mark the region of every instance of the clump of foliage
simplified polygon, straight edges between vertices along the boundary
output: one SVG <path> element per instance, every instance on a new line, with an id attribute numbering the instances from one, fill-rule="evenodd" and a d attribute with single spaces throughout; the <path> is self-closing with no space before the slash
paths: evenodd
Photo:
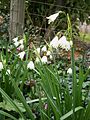
<path id="1" fill-rule="evenodd" d="M 90 106 L 89 93 L 89 89 L 85 87 L 85 80 L 86 82 L 90 71 L 90 68 L 85 68 L 81 65 L 79 65 L 77 71 L 76 70 L 77 66 L 74 58 L 74 54 L 73 39 L 72 28 L 70 20 L 69 15 L 67 15 L 68 27 L 64 34 L 64 36 L 61 36 L 57 33 L 50 43 L 46 42 L 46 44 L 40 46 L 40 48 L 36 48 L 32 42 L 31 42 L 29 46 L 28 45 L 28 40 L 26 36 L 24 35 L 22 40 L 18 37 L 14 38 L 11 44 L 5 45 L 6 49 L 1 48 L 0 59 L 0 112 L 2 119 L 6 119 L 5 120 L 9 118 L 15 120 L 19 119 L 20 120 L 33 120 L 37 119 L 44 120 L 48 119 L 48 120 L 52 119 L 53 120 L 59 120 L 57 119 L 63 120 L 67 119 L 68 120 L 89 120 L 90 116 Z M 58 52 L 59 48 L 66 50 L 64 52 L 71 51 L 71 63 L 69 67 L 66 62 L 62 60 L 57 61 L 54 52 Z M 51 20 L 52 25 L 53 23 L 52 19 L 53 20 L 51 16 L 49 16 L 49 20 Z M 58 14 L 54 14 L 55 21 L 58 16 L 57 15 Z M 88 85 L 89 87 L 89 83 L 87 83 Z M 72 67 L 69 69 L 67 68 Z M 37 60 L 35 59 L 38 58 Z"/>

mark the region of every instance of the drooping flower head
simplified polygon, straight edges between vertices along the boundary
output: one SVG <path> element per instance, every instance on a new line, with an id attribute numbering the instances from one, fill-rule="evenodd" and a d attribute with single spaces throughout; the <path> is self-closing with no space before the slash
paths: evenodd
<path id="1" fill-rule="evenodd" d="M 18 46 L 20 47 L 17 48 L 18 51 L 23 50 L 24 50 L 24 45 L 22 44 Z"/>
<path id="2" fill-rule="evenodd" d="M 40 62 L 40 60 L 37 56 L 35 62 L 38 63 Z"/>
<path id="3" fill-rule="evenodd" d="M 21 60 L 24 58 L 25 52 L 24 50 L 22 53 L 21 51 L 18 55 Z"/>
<path id="4" fill-rule="evenodd" d="M 15 47 L 18 47 L 19 46 L 19 42 L 17 41 L 15 42 L 14 43 Z"/>
<path id="5" fill-rule="evenodd" d="M 48 24 L 50 24 L 50 23 L 55 21 L 55 20 L 58 16 L 60 12 L 60 11 L 52 15 L 48 16 L 50 17 L 46 17 L 48 20 Z"/>
<path id="6" fill-rule="evenodd" d="M 62 36 L 59 40 L 58 42 L 60 47 L 63 49 L 65 49 L 67 51 L 71 49 L 71 42 L 67 41 L 66 37 L 64 36 Z"/>
<path id="7" fill-rule="evenodd" d="M 48 59 L 47 61 L 47 56 L 43 56 L 41 59 L 42 63 L 45 63 L 43 64 L 47 63 Z"/>
<path id="8" fill-rule="evenodd" d="M 67 71 L 68 74 L 72 74 L 72 69 L 70 67 Z"/>
<path id="9" fill-rule="evenodd" d="M 52 46 L 52 47 L 57 49 L 59 44 L 58 43 L 58 36 L 55 36 L 51 42 L 50 41 L 50 46 Z"/>
<path id="10" fill-rule="evenodd" d="M 2 71 L 3 67 L 3 63 L 1 61 L 0 63 L 0 71 Z"/>
<path id="11" fill-rule="evenodd" d="M 47 47 L 45 45 L 41 50 L 44 52 L 48 51 L 47 50 Z"/>
<path id="12" fill-rule="evenodd" d="M 19 42 L 22 46 L 24 39 L 21 39 Z"/>
<path id="13" fill-rule="evenodd" d="M 13 39 L 14 44 L 16 47 L 19 46 L 18 37 L 17 37 Z"/>
<path id="14" fill-rule="evenodd" d="M 24 44 L 23 43 L 24 39 L 18 40 L 18 37 L 14 38 L 13 40 L 15 47 L 17 47 L 18 52 L 19 51 L 24 49 Z"/>
<path id="15" fill-rule="evenodd" d="M 51 55 L 51 51 L 47 51 L 47 54 L 45 55 L 50 56 Z"/>
<path id="16" fill-rule="evenodd" d="M 40 48 L 37 48 L 36 50 L 39 55 L 40 53 Z"/>
<path id="17" fill-rule="evenodd" d="M 27 66 L 27 68 L 31 70 L 35 68 L 33 61 L 30 61 Z"/>
<path id="18" fill-rule="evenodd" d="M 17 42 L 18 41 L 18 37 L 12 39 L 14 40 L 12 41 Z"/>

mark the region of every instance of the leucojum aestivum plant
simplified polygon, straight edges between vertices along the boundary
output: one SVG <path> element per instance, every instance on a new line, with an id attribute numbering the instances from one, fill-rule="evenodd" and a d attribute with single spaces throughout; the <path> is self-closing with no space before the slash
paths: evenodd
<path id="1" fill-rule="evenodd" d="M 67 13 L 66 18 L 67 16 L 67 21 L 68 27 L 66 31 L 63 36 L 59 36 L 57 32 L 56 36 L 49 42 L 51 43 L 46 43 L 46 44 L 37 48 L 35 48 L 34 44 L 33 46 L 30 50 L 27 46 L 28 42 L 25 36 L 24 36 L 23 40 L 22 38 L 20 41 L 18 37 L 14 38 L 11 47 L 9 46 L 6 47 L 6 54 L 4 54 L 3 48 L 0 54 L 0 89 L 0 117 L 4 120 L 8 119 L 13 120 L 36 120 L 34 119 L 43 120 L 89 120 L 90 116 L 90 101 L 86 101 L 89 92 L 84 96 L 82 92 L 82 90 L 83 84 L 87 77 L 90 71 L 90 68 L 88 69 L 84 72 L 81 66 L 79 67 L 79 71 L 80 72 L 76 73 L 75 66 L 74 54 L 73 39 L 72 28 L 69 15 Z M 62 71 L 61 66 L 65 63 L 60 61 L 62 60 L 56 61 L 53 52 L 58 52 L 59 48 L 63 49 L 66 51 L 70 51 L 71 53 L 71 68 L 65 70 L 65 67 Z M 50 24 L 54 24 L 54 22 L 59 15 L 63 13 L 64 12 L 59 11 L 59 12 L 48 17 L 46 18 L 50 21 L 47 22 Z M 71 86 L 69 86 L 69 80 L 71 77 Z M 84 104 L 86 102 L 88 103 L 85 107 Z M 58 68 L 56 67 L 59 66 Z"/>
<path id="2" fill-rule="evenodd" d="M 41 81 L 40 82 L 43 89 L 47 97 L 47 100 L 45 105 L 48 106 L 45 108 L 49 111 L 47 113 L 44 109 L 43 111 L 41 106 L 41 115 L 43 119 L 49 119 L 51 118 L 57 120 L 65 120 L 63 119 L 72 120 L 89 120 L 90 115 L 90 101 L 88 101 L 88 105 L 86 106 L 84 106 L 84 102 L 85 102 L 87 95 L 83 100 L 83 96 L 84 97 L 82 92 L 83 84 L 86 79 L 88 74 L 89 74 L 90 70 L 90 69 L 87 69 L 85 74 L 82 67 L 79 67 L 79 73 L 77 73 L 76 73 L 75 65 L 74 54 L 73 37 L 72 32 L 72 28 L 69 16 L 67 13 L 68 28 L 67 31 L 67 35 L 68 41 L 67 41 L 65 36 L 62 36 L 59 40 L 57 34 L 50 43 L 50 46 L 55 49 L 56 49 L 59 47 L 63 48 L 61 49 L 66 49 L 66 51 L 70 50 L 71 48 L 71 65 L 72 67 L 66 72 L 72 74 L 72 88 L 71 92 L 67 83 L 68 82 L 66 78 L 64 76 L 63 79 L 64 79 L 62 84 L 61 80 L 62 82 L 62 77 L 58 75 L 58 70 L 54 71 L 52 66 L 42 66 L 42 68 L 41 70 L 39 65 L 38 68 L 37 68 L 41 77 Z M 49 21 L 49 24 L 55 20 L 59 14 L 55 14 L 48 17 Z M 78 74 L 78 78 L 77 80 L 76 76 Z M 53 18 L 54 17 L 56 18 Z"/>

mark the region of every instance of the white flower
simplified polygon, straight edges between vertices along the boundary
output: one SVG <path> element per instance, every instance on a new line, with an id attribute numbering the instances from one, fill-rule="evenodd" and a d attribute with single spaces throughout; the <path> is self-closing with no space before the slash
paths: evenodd
<path id="1" fill-rule="evenodd" d="M 10 69 L 7 69 L 6 74 L 6 75 L 10 75 Z"/>
<path id="2" fill-rule="evenodd" d="M 62 43 L 65 43 L 67 41 L 65 36 L 62 36 L 59 40 L 59 44 L 62 45 L 64 44 Z"/>
<path id="3" fill-rule="evenodd" d="M 51 54 L 50 57 L 51 61 L 53 58 L 53 56 Z"/>
<path id="4" fill-rule="evenodd" d="M 52 46 L 54 48 L 58 48 L 59 43 L 58 42 L 58 36 L 55 36 L 51 42 L 50 41 L 50 46 Z"/>
<path id="5" fill-rule="evenodd" d="M 70 46 L 72 47 L 73 46 L 73 42 L 71 40 L 70 42 Z"/>
<path id="6" fill-rule="evenodd" d="M 67 51 L 71 49 L 70 42 L 68 41 L 66 41 L 66 44 L 64 49 Z"/>
<path id="7" fill-rule="evenodd" d="M 48 56 L 51 55 L 51 52 L 49 51 L 48 50 L 46 55 Z"/>
<path id="8" fill-rule="evenodd" d="M 18 37 L 17 37 L 12 40 L 14 41 L 14 45 L 19 48 L 18 49 L 23 50 L 24 49 L 24 45 L 23 45 L 23 39 L 20 40 L 20 41 L 18 41 Z M 19 46 L 19 47 L 18 46 Z"/>
<path id="9" fill-rule="evenodd" d="M 18 48 L 18 49 L 23 50 L 24 49 L 24 45 L 22 43 Z"/>
<path id="10" fill-rule="evenodd" d="M 3 67 L 3 65 L 1 61 L 0 63 L 0 71 L 2 71 Z"/>
<path id="11" fill-rule="evenodd" d="M 42 63 L 47 63 L 47 57 L 45 56 L 44 55 L 41 59 Z"/>
<path id="12" fill-rule="evenodd" d="M 16 47 L 20 45 L 19 44 L 18 37 L 17 37 L 13 39 L 14 44 Z"/>
<path id="13" fill-rule="evenodd" d="M 55 20 L 58 16 L 60 12 L 59 10 L 59 12 L 49 16 L 50 17 L 46 17 L 48 20 L 48 24 L 50 24 L 50 23 L 55 21 Z"/>
<path id="14" fill-rule="evenodd" d="M 36 50 L 39 55 L 40 53 L 40 48 L 37 48 Z"/>
<path id="15" fill-rule="evenodd" d="M 40 60 L 37 56 L 35 62 L 38 63 L 40 62 Z"/>
<path id="16" fill-rule="evenodd" d="M 66 51 L 70 50 L 71 46 L 70 44 L 72 44 L 68 41 L 67 40 L 65 36 L 62 36 L 59 40 L 59 42 L 58 42 L 61 48 L 66 50 Z"/>
<path id="17" fill-rule="evenodd" d="M 19 42 L 22 46 L 24 39 L 21 39 Z"/>
<path id="18" fill-rule="evenodd" d="M 87 68 L 90 69 L 90 66 Z"/>
<path id="19" fill-rule="evenodd" d="M 25 52 L 24 50 L 22 53 L 21 51 L 18 55 L 21 60 L 24 58 Z"/>
<path id="20" fill-rule="evenodd" d="M 35 68 L 33 61 L 30 61 L 27 66 L 27 68 L 32 70 L 33 69 Z"/>
<path id="21" fill-rule="evenodd" d="M 15 42 L 19 41 L 18 40 L 18 37 L 17 37 L 12 40 Z"/>
<path id="22" fill-rule="evenodd" d="M 19 42 L 17 41 L 15 42 L 14 43 L 14 44 L 16 47 L 19 46 Z"/>
<path id="23" fill-rule="evenodd" d="M 48 51 L 47 50 L 46 46 L 44 46 L 41 50 L 44 52 Z"/>
<path id="24" fill-rule="evenodd" d="M 68 74 L 72 74 L 72 69 L 70 67 L 67 71 Z"/>

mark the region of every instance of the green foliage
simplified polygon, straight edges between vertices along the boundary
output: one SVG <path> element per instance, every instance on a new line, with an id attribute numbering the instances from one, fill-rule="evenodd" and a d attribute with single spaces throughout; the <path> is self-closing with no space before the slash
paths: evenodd
<path id="1" fill-rule="evenodd" d="M 17 46 L 16 47 L 13 41 L 11 44 L 7 44 L 1 43 L 0 62 L 2 62 L 3 66 L 3 68 L 0 72 L 0 119 L 7 119 L 9 118 L 15 120 L 17 119 L 22 120 L 33 120 L 37 119 L 42 120 L 52 120 L 50 119 L 57 120 L 66 120 L 64 119 L 71 120 L 89 120 L 90 116 L 90 100 L 86 98 L 88 98 L 89 91 L 87 89 L 83 88 L 83 84 L 87 84 L 85 82 L 90 72 L 90 69 L 85 69 L 82 65 L 78 63 L 79 64 L 78 69 L 79 69 L 77 72 L 76 67 L 76 63 L 74 57 L 74 48 L 72 44 L 71 49 L 71 61 L 72 73 L 70 76 L 67 72 L 67 67 L 70 66 L 66 62 L 62 60 L 56 61 L 55 57 L 54 55 L 54 60 L 51 60 L 51 62 L 47 64 L 44 64 L 41 60 L 40 56 L 41 57 L 46 55 L 46 50 L 45 53 L 40 52 L 40 55 L 35 53 L 35 46 L 31 44 L 29 45 L 28 46 L 28 41 L 26 36 L 24 34 L 24 38 L 23 43 L 24 47 L 23 49 L 19 49 L 19 48 L 21 44 Z M 72 14 L 70 18 L 68 14 L 66 19 L 65 20 L 67 24 L 69 25 L 65 25 L 69 28 L 63 34 L 67 35 L 69 41 L 73 40 L 73 31 L 71 23 L 72 19 Z M 67 1 L 66 5 L 70 4 L 73 8 L 74 4 L 79 7 L 82 3 L 77 2 L 73 0 L 74 1 Z M 28 69 L 27 66 L 29 62 L 30 61 L 34 61 L 35 63 L 35 67 L 34 69 Z M 43 7 L 37 5 L 37 9 L 39 6 L 39 11 L 38 12 L 39 14 L 42 8 L 42 13 L 45 12 Z M 25 56 L 21 59 L 19 55 L 22 51 L 25 52 Z M 39 63 L 35 62 L 35 58 L 38 56 L 40 59 Z M 59 17 L 65 18 L 66 13 Z M 68 13 L 69 11 L 70 14 L 72 9 L 68 8 Z M 7 73 L 8 68 L 10 70 L 10 74 L 9 72 Z M 50 50 L 49 44 L 48 42 L 47 45 Z M 84 95 L 83 89 L 85 90 L 85 94 Z M 56 48 L 56 50 L 58 53 L 59 51 Z M 86 5 L 85 1 L 83 5 Z M 20 42 L 20 38 L 19 40 L 16 42 Z M 67 9 L 64 8 L 65 12 Z M 29 5 L 26 6 L 29 8 Z M 55 48 L 54 50 L 51 52 L 55 51 Z M 42 18 L 41 21 L 39 22 L 42 22 Z M 71 12 L 73 13 L 74 11 Z"/>

